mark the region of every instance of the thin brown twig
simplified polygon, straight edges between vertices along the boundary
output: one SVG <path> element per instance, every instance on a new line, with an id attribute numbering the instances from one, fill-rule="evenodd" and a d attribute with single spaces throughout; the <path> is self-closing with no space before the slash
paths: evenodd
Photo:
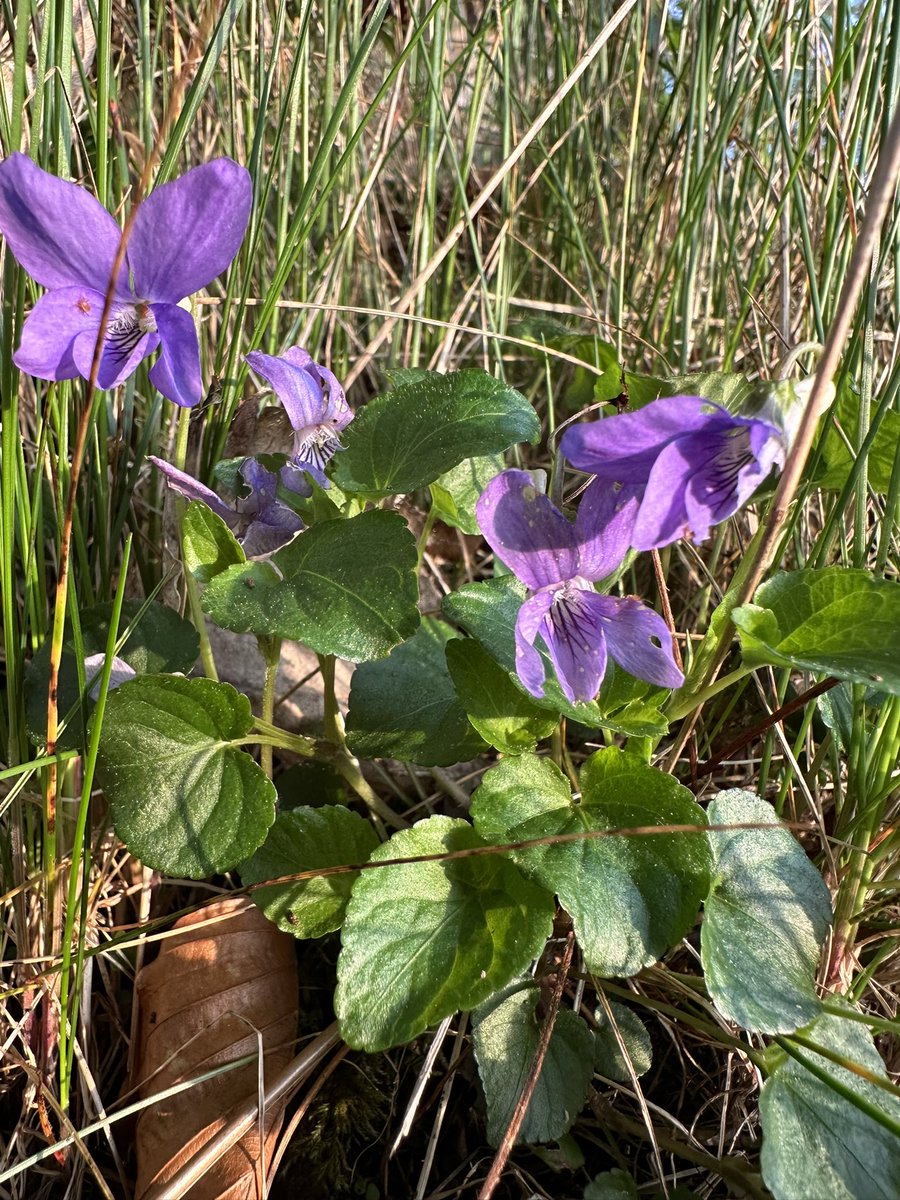
<path id="1" fill-rule="evenodd" d="M 390 867 L 436 862 L 447 862 L 496 854 L 519 852 L 538 847 L 617 837 L 668 835 L 689 833 L 702 834 L 748 830 L 773 830 L 787 828 L 801 831 L 816 830 L 817 826 L 808 823 L 783 821 L 778 823 L 764 822 L 751 822 L 712 824 L 671 824 L 595 830 L 580 830 L 575 832 L 550 835 L 508 843 L 489 844 L 461 849 L 409 856 L 314 868 L 247 885 L 235 890 L 234 894 L 252 893 L 260 889 L 313 879 Z"/>
<path id="2" fill-rule="evenodd" d="M 542 1026 L 539 1041 L 530 1067 L 528 1076 L 523 1086 L 514 1111 L 484 1184 L 478 1194 L 478 1200 L 490 1200 L 499 1183 L 532 1099 L 546 1056 L 559 1011 L 561 1000 L 571 965 L 575 946 L 574 931 L 570 930 L 567 935 L 565 948 L 557 974 L 546 1017 Z"/>
<path id="3" fill-rule="evenodd" d="M 900 173 L 900 110 L 898 106 L 889 126 L 873 176 L 863 221 L 853 251 L 836 308 L 836 315 L 829 331 L 792 448 L 788 454 L 752 565 L 732 605 L 737 607 L 750 601 L 772 563 L 791 504 L 799 487 L 803 471 L 812 448 L 820 418 L 831 402 L 833 383 L 863 288 L 868 280 L 871 261 L 895 194 Z M 732 634 L 726 628 L 701 688 L 707 686 L 716 676 L 727 654 Z"/>
<path id="4" fill-rule="evenodd" d="M 48 670 L 47 730 L 46 755 L 54 755 L 59 734 L 58 686 L 70 574 L 71 544 L 75 505 L 89 432 L 98 377 L 119 275 L 125 262 L 128 243 L 141 202 L 160 159 L 167 136 L 182 106 L 188 82 L 187 71 L 182 71 L 176 79 L 165 119 L 132 194 L 132 204 L 120 237 L 104 300 L 80 419 L 78 423 L 72 452 L 68 492 L 60 537 L 59 560 Z M 46 835 L 50 851 L 48 893 L 51 900 L 47 916 L 52 951 L 56 951 L 59 931 L 54 916 L 55 905 L 53 901 L 57 870 L 55 845 L 60 763 L 54 759 L 48 769 L 45 808 Z M 207 39 L 216 15 L 217 5 L 211 3 L 196 38 Z M 43 1049 L 48 1062 L 50 1049 L 45 1038 Z M 48 1018 L 52 1010 L 49 1002 L 43 1006 Z"/>
<path id="5" fill-rule="evenodd" d="M 838 684 L 840 680 L 830 676 L 779 707 L 759 722 L 742 732 L 740 736 L 706 762 L 700 765 L 692 775 L 695 780 L 710 774 L 722 762 L 764 734 L 777 723 L 805 706 L 809 702 Z"/>

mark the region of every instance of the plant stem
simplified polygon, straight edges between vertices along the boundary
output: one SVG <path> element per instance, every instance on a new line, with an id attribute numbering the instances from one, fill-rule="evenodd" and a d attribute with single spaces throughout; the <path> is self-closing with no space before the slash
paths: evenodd
<path id="1" fill-rule="evenodd" d="M 201 604 L 198 586 L 190 571 L 184 566 L 183 575 L 191 619 L 199 638 L 201 663 L 206 677 L 213 680 L 218 680 L 218 676 L 205 619 Z M 179 413 L 174 465 L 180 470 L 184 469 L 186 459 L 191 410 L 183 407 Z M 184 514 L 187 506 L 183 497 L 176 495 L 175 500 L 181 558 L 184 565 L 186 563 L 184 524 Z"/>
<path id="2" fill-rule="evenodd" d="M 277 637 L 265 637 L 261 636 L 257 639 L 260 652 L 265 662 L 265 673 L 262 697 L 262 720 L 269 724 L 273 722 L 276 680 L 281 656 L 281 639 Z M 268 778 L 272 780 L 273 768 L 273 745 L 269 742 L 260 742 L 260 759 L 261 765 Z"/>
<path id="3" fill-rule="evenodd" d="M 665 714 L 670 721 L 677 721 L 688 715 L 714 697 L 751 673 L 753 669 L 742 665 L 727 675 L 683 697 L 679 696 L 678 702 L 669 704 Z"/>

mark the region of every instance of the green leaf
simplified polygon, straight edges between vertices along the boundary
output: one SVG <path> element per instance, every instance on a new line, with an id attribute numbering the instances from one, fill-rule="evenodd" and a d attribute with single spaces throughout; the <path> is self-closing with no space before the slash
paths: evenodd
<path id="1" fill-rule="evenodd" d="M 669 695 L 669 690 L 635 678 L 610 659 L 597 702 L 601 712 L 600 722 L 604 728 L 624 734 L 629 737 L 646 737 L 659 738 L 665 736 L 670 724 L 661 709 Z"/>
<path id="2" fill-rule="evenodd" d="M 493 1146 L 499 1145 L 513 1115 L 532 1066 L 541 1036 L 541 1022 L 536 1013 L 541 993 L 536 986 L 517 983 L 491 999 L 473 1015 L 474 1050 L 487 1106 L 487 1139 Z M 560 1008 L 541 1070 L 516 1143 L 539 1143 L 557 1140 L 568 1131 L 584 1104 L 593 1072 L 593 1035 L 583 1020 L 569 1009 Z"/>
<path id="3" fill-rule="evenodd" d="M 229 869 L 252 854 L 261 843 L 274 819 L 275 788 L 256 762 L 239 747 L 254 724 L 248 699 L 229 685 L 205 679 L 188 679 L 171 676 L 146 676 L 124 684 L 108 696 L 97 762 L 98 780 L 109 802 L 116 831 L 133 855 L 147 865 L 172 875 L 200 878 Z"/>
<path id="4" fill-rule="evenodd" d="M 432 502 L 438 517 L 443 521 L 467 534 L 475 534 L 479 532 L 475 511 L 476 502 L 489 482 L 504 469 L 504 461 L 501 455 L 489 455 L 465 460 L 444 474 L 431 485 Z"/>
<path id="5" fill-rule="evenodd" d="M 343 1038 L 352 1046 L 372 1052 L 408 1042 L 428 1027 L 460 1009 L 471 1010 L 523 971 L 541 950 L 552 929 L 554 907 L 551 896 L 528 881 L 502 854 L 386 867 L 362 873 L 354 888 L 344 923 L 335 1004 Z M 485 845 L 467 822 L 435 816 L 395 835 L 372 854 L 372 861 L 461 850 Z"/>
<path id="6" fill-rule="evenodd" d="M 624 1170 L 615 1169 L 610 1171 L 598 1174 L 586 1187 L 583 1194 L 583 1200 L 638 1200 L 638 1194 L 635 1182 Z"/>
<path id="7" fill-rule="evenodd" d="M 629 1056 L 634 1073 L 639 1077 L 647 1073 L 652 1065 L 652 1045 L 649 1032 L 640 1017 L 630 1008 L 614 1001 L 608 1001 L 616 1027 Z M 595 1033 L 595 1069 L 608 1078 L 625 1083 L 630 1082 L 631 1076 L 627 1062 L 614 1029 L 602 1006 L 595 1011 L 597 1026 Z"/>
<path id="8" fill-rule="evenodd" d="M 341 805 L 316 808 L 302 807 L 278 815 L 264 843 L 240 868 L 242 883 L 253 884 L 316 868 L 365 862 L 378 844 L 378 838 L 369 822 Z M 254 890 L 251 897 L 268 919 L 285 931 L 301 938 L 317 938 L 340 928 L 353 885 L 358 877 L 357 872 L 281 884 Z"/>
<path id="9" fill-rule="evenodd" d="M 764 1183 L 780 1200 L 896 1200 L 900 1168 L 900 1138 L 793 1058 L 787 1058 L 772 1073 L 761 1091 L 760 1110 L 763 1133 L 761 1167 Z M 804 1032 L 816 1043 L 838 1053 L 882 1079 L 889 1078 L 868 1030 L 858 1022 L 823 1014 Z M 888 1116 L 895 1129 L 900 1119 L 900 1101 L 856 1074 L 805 1048 L 800 1052 L 835 1081 L 835 1085 Z"/>
<path id="10" fill-rule="evenodd" d="M 538 741 L 550 735 L 557 725 L 557 716 L 537 706 L 521 687 L 516 686 L 509 673 L 500 666 L 476 640 L 469 638 L 455 638 L 446 645 L 446 657 L 453 685 L 471 724 L 485 740 L 503 753 L 517 754 L 534 749 Z"/>
<path id="11" fill-rule="evenodd" d="M 189 671 L 196 661 L 199 651 L 199 638 L 192 624 L 172 609 L 151 601 L 137 623 L 136 619 L 146 602 L 136 599 L 124 601 L 119 624 L 119 636 L 133 626 L 118 654 L 138 675 Z M 70 633 L 65 639 L 58 684 L 58 712 L 62 718 L 78 704 L 56 744 L 59 749 L 80 748 L 85 742 L 73 638 Z M 46 713 L 49 676 L 50 639 L 46 639 L 27 668 L 25 680 L 26 711 L 29 734 L 38 745 L 46 744 Z M 80 615 L 83 646 L 86 657 L 105 652 L 113 606 L 111 602 L 83 609 Z M 93 711 L 94 701 L 86 695 L 83 706 L 88 714 Z"/>
<path id="12" fill-rule="evenodd" d="M 182 525 L 184 566 L 199 582 L 205 584 L 228 567 L 246 562 L 244 552 L 226 523 L 205 504 L 199 501 L 190 501 L 185 510 Z"/>
<path id="13" fill-rule="evenodd" d="M 834 567 L 778 573 L 757 590 L 753 603 L 733 609 L 732 618 L 740 633 L 744 660 L 748 667 L 771 663 L 831 675 L 858 683 L 873 684 L 894 694 L 900 693 L 900 583 L 879 579 L 862 570 Z"/>
<path id="14" fill-rule="evenodd" d="M 229 568 L 209 582 L 203 594 L 203 608 L 222 628 L 300 641 L 321 654 L 333 654 L 356 662 L 385 657 L 393 647 L 414 633 L 419 623 L 415 543 L 403 519 L 395 514 L 374 509 L 350 519 L 329 521 L 308 530 L 272 557 L 271 564 L 255 562 Z"/>
<path id="15" fill-rule="evenodd" d="M 374 497 L 410 492 L 431 483 L 466 459 L 500 453 L 514 443 L 538 441 L 541 426 L 530 404 L 519 392 L 480 370 L 464 370 L 445 375 L 435 374 L 406 384 L 367 403 L 343 435 L 345 451 L 336 458 L 335 483 L 347 493 L 362 492 Z"/>
<path id="16" fill-rule="evenodd" d="M 588 969 L 601 976 L 630 976 L 652 963 L 690 930 L 709 885 L 710 850 L 701 834 L 676 834 L 587 839 L 515 852 L 514 861 L 542 886 L 555 892 L 564 908 L 571 914 Z M 488 771 L 473 798 L 472 815 L 478 833 L 489 842 L 511 842 L 558 834 L 671 824 L 706 825 L 706 817 L 689 792 L 671 777 L 611 747 L 592 755 L 581 771 L 581 803 L 574 800 L 567 780 L 551 761 L 533 756 L 505 759 Z"/>
<path id="17" fill-rule="evenodd" d="M 900 412 L 892 409 L 884 413 L 866 457 L 868 482 L 875 491 L 887 493 L 890 489 L 898 441 L 900 441 Z M 844 440 L 829 420 L 824 433 L 823 454 L 829 468 L 816 482 L 817 486 L 838 490 L 842 488 L 850 474 L 856 458 L 855 452 L 851 453 Z M 859 423 L 862 398 L 847 386 L 840 390 L 833 412 L 852 446 L 856 447 L 859 440 Z M 870 419 L 876 415 L 876 406 L 872 405 Z"/>
<path id="18" fill-rule="evenodd" d="M 353 674 L 347 721 L 347 740 L 352 752 L 362 758 L 391 757 L 428 766 L 446 766 L 471 758 L 484 749 L 484 743 L 470 724 L 450 678 L 445 657 L 445 646 L 453 635 L 446 623 L 427 617 L 412 638 L 393 650 L 388 658 L 378 662 L 360 665 Z"/>
<path id="19" fill-rule="evenodd" d="M 749 792 L 733 790 L 721 793 L 707 810 L 710 824 L 736 824 L 758 822 L 768 828 L 708 833 L 714 861 L 713 887 L 706 901 L 701 935 L 702 961 L 708 990 L 721 1014 L 744 1027 L 766 1033 L 789 1032 L 817 1017 L 821 1007 L 815 988 L 815 973 L 822 943 L 831 922 L 830 896 L 824 882 L 794 837 L 781 825 L 771 805 Z"/>
<path id="20" fill-rule="evenodd" d="M 681 395 L 700 396 L 735 413 L 742 411 L 747 404 L 752 402 L 756 386 L 740 373 L 703 372 L 680 376 L 666 377 L 657 377 L 626 372 L 625 377 L 631 409 L 639 408 L 657 399 Z"/>

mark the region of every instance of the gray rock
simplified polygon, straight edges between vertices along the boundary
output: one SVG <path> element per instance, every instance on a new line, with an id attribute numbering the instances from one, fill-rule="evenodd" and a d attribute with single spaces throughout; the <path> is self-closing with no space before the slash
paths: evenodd
<path id="1" fill-rule="evenodd" d="M 305 646 L 285 641 L 283 645 L 276 686 L 276 704 L 274 723 L 289 732 L 310 732 L 321 728 L 324 712 L 322 679 L 316 654 Z M 265 670 L 263 659 L 258 650 L 255 637 L 250 634 L 236 634 L 207 623 L 211 645 L 220 679 L 229 683 L 249 698 L 255 714 L 260 712 Z M 338 659 L 335 668 L 335 690 L 340 711 L 346 714 L 353 664 Z"/>

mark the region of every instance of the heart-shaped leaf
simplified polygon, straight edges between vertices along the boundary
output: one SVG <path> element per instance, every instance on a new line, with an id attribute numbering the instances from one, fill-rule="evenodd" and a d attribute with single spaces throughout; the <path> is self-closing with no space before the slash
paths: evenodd
<path id="1" fill-rule="evenodd" d="M 629 976 L 654 962 L 691 928 L 709 884 L 710 850 L 703 835 L 681 833 L 590 838 L 515 852 L 514 859 L 538 884 L 554 892 L 572 917 L 588 968 L 600 976 Z M 581 803 L 574 800 L 567 780 L 551 761 L 529 755 L 506 759 L 488 771 L 473 798 L 472 815 L 478 833 L 489 842 L 502 843 L 561 834 L 672 824 L 706 825 L 706 818 L 689 791 L 668 775 L 613 747 L 594 754 L 581 771 Z"/>
<path id="2" fill-rule="evenodd" d="M 763 829 L 708 833 L 714 862 L 712 891 L 705 901 L 705 914 L 701 934 L 702 960 L 707 987 L 718 1009 L 731 1021 L 760 1032 L 773 1033 L 793 1031 L 816 1017 L 821 1007 L 815 990 L 815 974 L 822 943 L 831 922 L 830 896 L 823 880 L 791 833 L 781 825 L 771 805 L 745 790 L 723 791 L 708 808 L 710 824 L 761 823 Z"/>
<path id="3" fill-rule="evenodd" d="M 183 555 L 185 568 L 201 583 L 206 583 L 230 566 L 244 563 L 246 559 L 243 551 L 232 532 L 221 518 L 205 504 L 199 501 L 191 501 L 186 507 L 182 521 Z"/>
<path id="4" fill-rule="evenodd" d="M 390 757 L 429 766 L 445 766 L 472 758 L 484 748 L 484 742 L 469 722 L 451 681 L 445 657 L 445 647 L 453 633 L 445 623 L 427 618 L 412 638 L 395 648 L 387 659 L 359 666 L 353 675 L 347 721 L 347 741 L 353 753 L 363 758 Z"/>
<path id="5" fill-rule="evenodd" d="M 477 1010 L 473 1017 L 473 1039 L 476 1059 L 486 1101 L 488 1141 L 495 1146 L 499 1145 L 513 1115 L 533 1063 L 541 1036 L 541 1023 L 537 1015 L 540 992 L 537 986 L 519 983 L 502 991 Z M 558 1012 L 549 1044 L 528 1109 L 516 1140 L 520 1143 L 539 1143 L 557 1140 L 568 1131 L 583 1106 L 593 1073 L 594 1039 L 584 1020 L 568 1009 L 562 1007 Z"/>
<path id="6" fill-rule="evenodd" d="M 365 862 L 379 842 L 370 822 L 342 806 L 324 806 L 319 808 L 302 807 L 278 815 L 264 843 L 240 869 L 243 884 L 253 884 L 316 868 Z M 349 872 L 253 889 L 252 898 L 266 916 L 283 930 L 301 938 L 317 938 L 340 928 L 351 890 L 359 874 Z"/>
<path id="7" fill-rule="evenodd" d="M 556 727 L 558 722 L 555 714 L 537 706 L 525 692 L 514 684 L 510 676 L 474 638 L 455 638 L 446 645 L 446 658 L 453 684 L 472 725 L 484 739 L 503 753 L 517 754 L 533 750 L 538 741 L 548 736 Z"/>
<path id="8" fill-rule="evenodd" d="M 479 530 L 475 510 L 477 500 L 489 482 L 504 469 L 504 461 L 501 455 L 490 455 L 467 459 L 439 477 L 431 486 L 432 501 L 437 515 L 442 521 L 468 534 L 478 534 Z"/>
<path id="9" fill-rule="evenodd" d="M 329 520 L 303 533 L 266 563 L 256 562 L 230 567 L 210 581 L 203 594 L 203 606 L 217 624 L 233 631 L 280 637 L 302 642 L 319 653 L 336 655 L 357 662 L 384 657 L 398 644 L 414 633 L 419 623 L 415 543 L 404 521 L 396 514 L 373 509 L 348 520 Z"/>
<path id="10" fill-rule="evenodd" d="M 864 684 L 876 684 L 881 690 L 900 694 L 900 582 L 877 579 L 865 571 L 840 567 L 779 573 L 759 588 L 752 603 L 733 609 L 732 620 L 739 629 L 745 663 L 751 667 L 768 663 L 822 673 Z"/>
<path id="11" fill-rule="evenodd" d="M 522 972 L 540 952 L 552 928 L 554 906 L 550 895 L 530 882 L 501 854 L 384 867 L 363 872 L 354 887 L 343 927 L 335 1005 L 343 1037 L 351 1046 L 372 1052 L 405 1043 L 458 1009 L 470 1010 Z M 466 821 L 435 816 L 395 835 L 373 853 L 371 861 L 480 848 L 485 845 Z"/>
<path id="12" fill-rule="evenodd" d="M 431 483 L 466 459 L 500 453 L 514 443 L 538 441 L 541 426 L 531 405 L 519 392 L 482 371 L 471 369 L 443 375 L 435 373 L 406 383 L 366 404 L 343 435 L 345 451 L 336 458 L 335 481 L 344 492 L 361 492 L 373 496 L 404 494 Z"/>
<path id="13" fill-rule="evenodd" d="M 131 852 L 147 865 L 173 875 L 201 878 L 229 869 L 250 856 L 261 843 L 274 819 L 275 788 L 255 761 L 240 747 L 253 724 L 249 701 L 229 685 L 210 680 L 148 675 L 124 684 L 108 696 L 99 747 L 97 776 L 109 802 L 117 833 Z"/>
<path id="14" fill-rule="evenodd" d="M 615 1027 L 610 1021 L 603 1006 L 598 1007 L 595 1013 L 598 1028 L 595 1032 L 595 1069 L 606 1077 L 625 1083 L 631 1081 L 631 1072 L 620 1042 L 620 1037 L 635 1075 L 639 1077 L 648 1072 L 652 1064 L 652 1045 L 649 1032 L 641 1019 L 633 1009 L 614 1001 L 608 1001 Z"/>

